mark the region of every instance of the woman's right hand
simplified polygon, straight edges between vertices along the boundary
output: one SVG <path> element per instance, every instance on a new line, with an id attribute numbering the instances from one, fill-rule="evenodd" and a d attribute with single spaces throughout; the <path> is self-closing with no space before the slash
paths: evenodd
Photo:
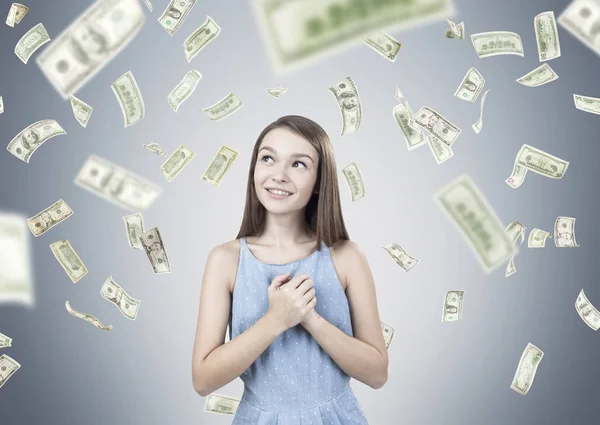
<path id="1" fill-rule="evenodd" d="M 313 282 L 308 274 L 299 274 L 290 279 L 290 271 L 284 274 L 275 276 L 268 289 L 269 305 L 268 313 L 284 330 L 284 331 L 299 324 L 316 304 L 315 290 L 313 287 Z"/>

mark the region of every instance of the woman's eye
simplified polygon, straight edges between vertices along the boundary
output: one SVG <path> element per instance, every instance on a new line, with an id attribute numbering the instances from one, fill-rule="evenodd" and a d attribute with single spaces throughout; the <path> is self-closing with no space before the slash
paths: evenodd
<path id="1" fill-rule="evenodd" d="M 274 159 L 269 155 L 265 155 L 261 157 L 261 161 L 266 162 L 265 159 L 267 158 Z M 305 167 L 303 168 L 307 168 L 306 164 L 304 162 L 300 161 L 295 161 L 294 164 L 298 163 L 303 165 Z"/>
<path id="2" fill-rule="evenodd" d="M 264 161 L 265 158 L 271 158 L 269 155 L 265 155 L 260 159 Z"/>
<path id="3" fill-rule="evenodd" d="M 294 163 L 299 163 L 302 164 L 306 169 L 306 165 L 301 161 L 297 161 Z"/>

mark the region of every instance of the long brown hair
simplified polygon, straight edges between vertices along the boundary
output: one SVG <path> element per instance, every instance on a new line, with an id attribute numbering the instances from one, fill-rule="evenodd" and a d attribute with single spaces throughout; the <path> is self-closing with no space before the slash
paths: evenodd
<path id="1" fill-rule="evenodd" d="M 336 165 L 333 150 L 329 136 L 319 124 L 305 117 L 297 115 L 288 115 L 281 117 L 264 128 L 258 137 L 253 149 L 248 176 L 245 210 L 240 229 L 236 239 L 246 236 L 260 235 L 264 229 L 266 221 L 266 210 L 257 197 L 254 181 L 254 173 L 260 144 L 267 133 L 276 128 L 285 127 L 303 137 L 314 147 L 318 154 L 319 162 L 315 187 L 318 188 L 318 193 L 314 193 L 305 207 L 305 219 L 311 230 L 315 233 L 317 238 L 316 249 L 320 250 L 322 240 L 329 247 L 333 246 L 339 239 L 349 240 L 349 236 L 344 223 L 341 207 Z"/>

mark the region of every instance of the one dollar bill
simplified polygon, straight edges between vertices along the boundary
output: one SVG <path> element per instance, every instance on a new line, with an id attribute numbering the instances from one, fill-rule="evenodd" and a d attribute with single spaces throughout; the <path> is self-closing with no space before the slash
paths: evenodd
<path id="1" fill-rule="evenodd" d="M 352 162 L 346 166 L 342 170 L 350 189 L 352 197 L 353 202 L 358 200 L 364 197 L 366 193 L 366 189 L 364 180 L 359 168 L 356 162 Z"/>
<path id="2" fill-rule="evenodd" d="M 206 397 L 205 401 L 204 412 L 216 414 L 229 415 L 234 415 L 236 412 L 241 400 L 236 398 L 217 394 L 215 393 L 211 393 Z"/>
<path id="3" fill-rule="evenodd" d="M 182 25 L 193 7 L 196 3 L 196 0 L 171 0 L 159 18 L 158 21 L 163 28 L 172 36 Z"/>
<path id="4" fill-rule="evenodd" d="M 21 61 L 26 64 L 35 51 L 39 49 L 43 45 L 49 42 L 51 39 L 42 23 L 38 23 L 25 34 L 24 34 L 15 47 L 14 52 Z"/>
<path id="5" fill-rule="evenodd" d="M 111 88 L 119 103 L 124 120 L 124 127 L 126 128 L 138 122 L 144 118 L 145 114 L 145 107 L 143 97 L 135 79 L 131 71 L 128 71 L 111 84 Z"/>
<path id="6" fill-rule="evenodd" d="M 113 329 L 112 325 L 105 326 L 98 318 L 92 315 L 80 312 L 76 310 L 71 307 L 69 301 L 66 301 L 65 304 L 68 313 L 89 323 L 95 326 L 96 328 L 109 331 Z"/>
<path id="7" fill-rule="evenodd" d="M 584 322 L 592 329 L 596 332 L 600 327 L 600 313 L 596 307 L 590 302 L 582 289 L 575 303 L 575 307 L 579 315 Z"/>
<path id="8" fill-rule="evenodd" d="M 18 362 L 6 354 L 2 354 L 0 357 L 0 389 L 8 380 L 21 366 Z"/>
<path id="9" fill-rule="evenodd" d="M 171 267 L 158 227 L 154 227 L 140 236 L 140 241 L 147 255 L 155 274 L 166 273 L 171 273 Z"/>
<path id="10" fill-rule="evenodd" d="M 396 263 L 398 265 L 407 272 L 413 269 L 420 261 L 420 260 L 408 254 L 401 246 L 396 243 L 390 243 L 382 247 L 388 252 L 388 253 Z"/>
<path id="11" fill-rule="evenodd" d="M 171 182 L 183 169 L 195 157 L 196 153 L 190 149 L 181 144 L 173 154 L 162 164 L 161 169 L 163 174 L 167 181 Z"/>
<path id="12" fill-rule="evenodd" d="M 177 112 L 179 107 L 195 90 L 197 86 L 198 82 L 202 77 L 202 75 L 199 71 L 195 70 L 189 70 L 180 82 L 171 92 L 168 96 L 168 102 L 172 109 Z"/>
<path id="13" fill-rule="evenodd" d="M 216 187 L 218 187 L 226 173 L 231 167 L 236 158 L 239 156 L 239 152 L 233 148 L 227 145 L 222 145 L 201 177 L 202 181 L 209 183 Z"/>
<path id="14" fill-rule="evenodd" d="M 105 281 L 100 290 L 100 293 L 102 297 L 116 306 L 125 317 L 131 320 L 135 320 L 140 306 L 140 300 L 133 298 L 118 284 L 114 281 L 111 274 Z"/>
<path id="15" fill-rule="evenodd" d="M 442 317 L 442 322 L 446 322 L 457 321 L 462 319 L 462 315 L 464 295 L 464 290 L 452 290 L 446 292 L 444 299 Z"/>
<path id="16" fill-rule="evenodd" d="M 544 355 L 543 351 L 529 342 L 522 354 L 510 388 L 522 395 L 526 395 L 529 391 L 532 385 L 539 365 Z"/>
<path id="17" fill-rule="evenodd" d="M 342 127 L 341 136 L 356 131 L 360 125 L 362 117 L 362 109 L 358 90 L 354 82 L 349 75 L 342 80 L 329 88 L 330 93 L 334 96 L 338 104 L 342 118 Z"/>
<path id="18" fill-rule="evenodd" d="M 56 259 L 63 268 L 73 283 L 76 283 L 88 273 L 88 270 L 78 255 L 73 248 L 68 240 L 60 240 L 49 245 Z"/>
<path id="19" fill-rule="evenodd" d="M 27 223 L 29 228 L 35 237 L 37 237 L 43 234 L 72 215 L 73 211 L 64 200 L 60 199 L 36 215 L 27 219 Z"/>
<path id="20" fill-rule="evenodd" d="M 143 215 L 140 213 L 136 213 L 122 217 L 125 223 L 127 239 L 130 246 L 135 249 L 143 250 L 143 247 L 141 243 L 140 238 L 145 232 Z"/>

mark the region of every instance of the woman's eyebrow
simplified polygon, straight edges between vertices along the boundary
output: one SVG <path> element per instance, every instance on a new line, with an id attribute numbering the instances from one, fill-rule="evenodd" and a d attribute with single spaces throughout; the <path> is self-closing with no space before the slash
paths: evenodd
<path id="1" fill-rule="evenodd" d="M 289 156 L 294 157 L 305 157 L 309 158 L 314 164 L 314 162 L 313 158 L 309 155 L 305 153 L 295 153 Z M 263 146 L 259 151 L 259 152 L 264 149 L 270 151 L 274 153 L 276 153 L 276 151 L 272 148 L 268 146 Z"/>

